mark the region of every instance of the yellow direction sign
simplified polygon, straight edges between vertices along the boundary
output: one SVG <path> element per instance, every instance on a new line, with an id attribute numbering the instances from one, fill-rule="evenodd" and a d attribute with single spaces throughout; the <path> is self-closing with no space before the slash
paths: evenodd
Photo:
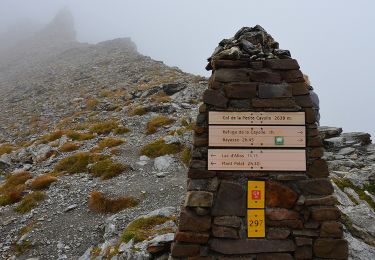
<path id="1" fill-rule="evenodd" d="M 219 124 L 246 125 L 305 125 L 305 112 L 225 112 L 209 111 L 209 124 Z"/>
<path id="2" fill-rule="evenodd" d="M 289 149 L 208 149 L 208 170 L 226 170 L 249 171 L 253 170 L 256 171 L 306 171 L 306 154 L 305 150 Z"/>
<path id="3" fill-rule="evenodd" d="M 263 181 L 248 181 L 248 201 L 247 199 L 248 204 L 248 208 L 256 208 L 260 209 L 265 207 L 265 182 Z"/>
<path id="4" fill-rule="evenodd" d="M 225 147 L 306 147 L 305 134 L 305 126 L 221 126 L 215 125 L 213 126 L 209 126 L 209 146 L 216 147 L 214 146 Z"/>
<path id="5" fill-rule="evenodd" d="M 248 237 L 251 238 L 264 238 L 265 236 L 265 210 L 263 209 L 249 209 L 247 212 L 247 221 Z"/>

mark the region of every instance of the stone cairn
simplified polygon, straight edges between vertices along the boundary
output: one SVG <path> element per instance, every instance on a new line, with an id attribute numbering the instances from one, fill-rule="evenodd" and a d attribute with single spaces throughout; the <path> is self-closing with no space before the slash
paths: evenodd
<path id="1" fill-rule="evenodd" d="M 260 260 L 273 259 L 281 260 L 298 259 L 348 259 L 348 243 L 343 238 L 343 227 L 339 221 L 340 212 L 335 206 L 336 199 L 333 195 L 333 187 L 328 177 L 329 173 L 326 161 L 321 159 L 324 151 L 322 141 L 318 134 L 316 118 L 309 90 L 297 61 L 291 58 L 289 51 L 279 49 L 279 45 L 262 27 L 258 25 L 252 28 L 245 27 L 238 31 L 233 38 L 222 40 L 210 58 L 206 69 L 212 70 L 208 89 L 204 92 L 203 99 L 204 104 L 200 107 L 196 122 L 192 158 L 188 172 L 187 193 L 180 215 L 179 225 L 171 251 L 172 258 L 196 260 L 201 259 L 256 259 Z M 266 111 L 279 112 L 304 112 L 306 132 L 306 171 L 298 172 L 254 171 L 218 171 L 208 170 L 208 111 L 262 112 Z M 247 180 L 258 180 L 265 181 L 265 238 L 247 238 Z"/>

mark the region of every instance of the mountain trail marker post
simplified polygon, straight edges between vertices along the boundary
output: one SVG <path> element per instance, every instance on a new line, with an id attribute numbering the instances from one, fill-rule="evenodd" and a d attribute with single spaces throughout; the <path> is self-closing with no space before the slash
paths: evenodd
<path id="1" fill-rule="evenodd" d="M 277 43 L 260 26 L 242 28 L 233 38 L 221 42 L 209 61 L 208 69 L 212 70 L 208 88 L 203 94 L 203 101 L 197 117 L 191 163 L 188 172 L 188 191 L 180 214 L 179 225 L 171 251 L 172 259 L 206 260 L 256 259 L 260 260 L 319 259 L 348 259 L 348 243 L 343 238 L 343 229 L 339 221 L 340 211 L 336 208 L 332 185 L 328 177 L 329 173 L 327 164 L 322 158 L 324 150 L 318 132 L 315 112 L 309 90 L 296 60 L 292 59 L 288 51 L 279 49 Z"/>

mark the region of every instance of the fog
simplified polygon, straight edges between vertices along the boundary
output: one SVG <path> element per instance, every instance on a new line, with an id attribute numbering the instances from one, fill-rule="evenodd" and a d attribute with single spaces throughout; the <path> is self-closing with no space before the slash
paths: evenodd
<path id="1" fill-rule="evenodd" d="M 93 43 L 114 38 L 130 36 L 137 45 L 140 52 L 153 58 L 195 74 L 210 75 L 204 70 L 206 60 L 221 39 L 231 37 L 240 27 L 260 24 L 280 43 L 280 47 L 291 51 L 293 57 L 298 60 L 302 71 L 310 76 L 311 81 L 321 100 L 321 125 L 342 126 L 345 131 L 365 131 L 375 135 L 375 121 L 373 117 L 375 92 L 373 80 L 375 55 L 374 49 L 375 33 L 374 1 L 346 1 L 340 0 L 320 1 L 253 1 L 191 0 L 187 1 L 165 0 L 137 0 L 132 1 L 121 0 L 0 0 L 0 34 L 21 20 L 27 19 L 38 24 L 46 24 L 64 6 L 68 7 L 74 15 L 78 40 Z"/>

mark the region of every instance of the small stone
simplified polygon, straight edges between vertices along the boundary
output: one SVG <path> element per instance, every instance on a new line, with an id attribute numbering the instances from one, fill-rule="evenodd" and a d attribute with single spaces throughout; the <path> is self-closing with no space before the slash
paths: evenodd
<path id="1" fill-rule="evenodd" d="M 160 172 L 155 175 L 159 178 L 164 178 L 166 175 L 166 173 L 164 172 Z"/>
<path id="2" fill-rule="evenodd" d="M 333 193 L 333 187 L 331 183 L 328 179 L 324 178 L 318 178 L 316 179 L 303 180 L 299 181 L 299 183 L 300 188 L 306 193 L 308 193 L 318 195 L 329 195 Z"/>
<path id="3" fill-rule="evenodd" d="M 290 230 L 286 229 L 270 228 L 269 227 L 267 234 L 267 239 L 286 239 L 290 234 Z"/>
<path id="4" fill-rule="evenodd" d="M 311 209 L 311 216 L 313 220 L 319 221 L 332 220 L 338 220 L 341 214 L 339 210 L 340 209 L 338 209 L 334 207 L 321 207 L 319 208 L 315 208 Z"/>
<path id="5" fill-rule="evenodd" d="M 239 237 L 238 232 L 236 229 L 228 227 L 221 226 L 217 226 L 215 224 L 212 228 L 212 233 L 214 237 L 227 238 L 234 239 L 238 239 Z"/>
<path id="6" fill-rule="evenodd" d="M 210 209 L 209 208 L 201 207 L 195 207 L 194 210 L 195 211 L 197 215 L 202 216 L 208 215 L 210 213 Z"/>
<path id="7" fill-rule="evenodd" d="M 238 228 L 241 226 L 241 218 L 240 218 L 236 216 L 221 216 L 219 217 L 215 217 L 214 220 L 214 224 L 216 225 L 229 227 Z"/>
<path id="8" fill-rule="evenodd" d="M 292 88 L 292 93 L 294 96 L 303 95 L 309 94 L 309 90 L 308 85 L 304 82 L 298 82 L 294 83 L 288 83 Z"/>
<path id="9" fill-rule="evenodd" d="M 260 253 L 262 254 L 258 254 L 256 259 L 259 260 L 293 260 L 293 258 L 290 254 L 284 253 Z"/>
<path id="10" fill-rule="evenodd" d="M 299 219 L 299 213 L 297 212 L 285 209 L 267 209 L 266 212 L 266 217 L 271 220 L 295 220 Z"/>
<path id="11" fill-rule="evenodd" d="M 300 246 L 302 247 L 297 247 L 297 248 L 294 255 L 296 259 L 312 259 L 313 254 L 312 251 L 312 246 Z"/>
<path id="12" fill-rule="evenodd" d="M 272 181 L 267 181 L 266 186 L 266 205 L 269 207 L 273 207 L 292 208 L 294 205 L 298 197 L 297 193 L 287 186 L 284 185 L 278 182 Z"/>
<path id="13" fill-rule="evenodd" d="M 199 255 L 200 250 L 200 246 L 196 244 L 187 244 L 177 243 L 173 243 L 171 249 L 171 255 L 174 257 L 183 257 L 194 256 Z"/>
<path id="14" fill-rule="evenodd" d="M 185 206 L 192 207 L 211 207 L 213 203 L 213 195 L 211 192 L 199 191 L 191 191 L 187 192 L 185 203 Z"/>
<path id="15" fill-rule="evenodd" d="M 341 259 L 347 259 L 348 257 L 348 244 L 346 240 L 342 239 L 336 239 L 320 238 L 315 241 L 313 248 L 314 253 L 316 257 L 326 258 Z"/>
<path id="16" fill-rule="evenodd" d="M 298 70 L 300 67 L 296 59 L 269 59 L 267 60 L 266 60 L 265 64 L 268 68 L 282 70 Z"/>
<path id="17" fill-rule="evenodd" d="M 347 147 L 340 149 L 341 150 L 337 153 L 340 155 L 344 155 L 343 156 L 351 154 L 355 151 L 355 148 L 351 147 Z"/>
<path id="18" fill-rule="evenodd" d="M 215 70 L 212 76 L 212 78 L 214 81 L 225 82 L 249 82 L 249 70 L 247 69 L 217 69 L 219 70 Z"/>
<path id="19" fill-rule="evenodd" d="M 228 100 L 223 93 L 220 92 L 216 90 L 208 89 L 204 92 L 203 97 L 203 102 L 207 104 L 215 106 L 219 108 L 226 108 L 227 106 Z"/>
<path id="20" fill-rule="evenodd" d="M 67 212 L 72 210 L 78 207 L 78 205 L 77 204 L 73 204 L 71 205 L 70 205 L 63 210 L 63 212 Z"/>
<path id="21" fill-rule="evenodd" d="M 182 231 L 188 231 L 203 232 L 209 230 L 211 226 L 211 217 L 209 216 L 201 216 L 197 215 L 191 211 L 186 209 L 185 209 L 181 211 L 179 223 L 179 229 Z"/>
<path id="22" fill-rule="evenodd" d="M 320 229 L 320 236 L 323 237 L 341 238 L 343 235 L 343 227 L 341 223 L 334 221 L 326 221 L 328 222 L 323 222 Z"/>
<path id="23" fill-rule="evenodd" d="M 172 161 L 173 163 L 173 158 L 169 155 L 166 155 L 162 156 L 155 158 L 154 162 L 154 166 L 156 170 L 160 171 L 164 171 L 168 169 L 171 165 Z"/>
<path id="24" fill-rule="evenodd" d="M 289 83 L 296 82 L 305 82 L 302 72 L 299 70 L 288 70 L 284 71 L 280 71 L 280 73 L 282 77 L 285 81 Z"/>
<path id="25" fill-rule="evenodd" d="M 245 190 L 243 186 L 237 183 L 226 181 L 222 181 L 220 184 L 212 211 L 212 216 L 226 216 L 230 215 L 237 216 L 246 216 L 246 210 L 244 206 L 242 206 L 246 204 L 246 194 Z"/>
<path id="26" fill-rule="evenodd" d="M 299 246 L 312 245 L 313 241 L 313 239 L 312 238 L 300 237 L 295 237 L 295 241 L 297 246 Z"/>
<path id="27" fill-rule="evenodd" d="M 291 86 L 285 83 L 279 84 L 268 84 L 260 83 L 258 89 L 259 87 L 259 92 L 258 96 L 261 98 L 283 98 L 292 97 L 292 90 Z"/>
<path id="28" fill-rule="evenodd" d="M 266 98 L 268 99 L 262 98 L 253 98 L 252 101 L 252 106 L 256 108 L 287 108 L 298 109 L 299 107 L 296 103 L 292 98 Z"/>
<path id="29" fill-rule="evenodd" d="M 330 195 L 328 196 L 320 197 L 306 198 L 305 203 L 305 205 L 309 206 L 314 205 L 323 205 L 330 206 L 335 205 L 336 201 L 337 201 L 335 197 L 336 196 Z"/>
<path id="30" fill-rule="evenodd" d="M 294 242 L 290 240 L 277 240 L 255 239 L 232 240 L 230 239 L 212 239 L 209 245 L 211 250 L 219 253 L 228 255 L 229 254 L 249 254 L 256 253 L 279 252 L 290 252 L 295 250 Z"/>
<path id="31" fill-rule="evenodd" d="M 266 70 L 252 70 L 248 72 L 250 79 L 255 82 L 274 83 L 276 84 L 281 83 L 281 77 L 279 73 L 270 72 Z"/>
<path id="32" fill-rule="evenodd" d="M 224 87 L 224 89 L 225 93 L 228 98 L 243 99 L 247 99 L 252 98 L 256 96 L 257 88 L 257 83 L 250 82 L 248 83 L 232 83 Z"/>
<path id="33" fill-rule="evenodd" d="M 326 161 L 321 159 L 317 159 L 319 160 L 314 160 L 312 164 L 310 165 L 309 165 L 307 173 L 310 177 L 317 178 L 319 178 L 328 177 L 329 173 L 328 166 Z"/>
<path id="34" fill-rule="evenodd" d="M 317 237 L 319 236 L 319 232 L 315 230 L 305 229 L 301 230 L 293 230 L 293 235 L 296 236 L 302 236 L 313 237 Z"/>
<path id="35" fill-rule="evenodd" d="M 208 233 L 204 233 L 188 232 L 178 231 L 176 234 L 175 239 L 176 241 L 192 243 L 199 244 L 203 244 L 207 243 L 209 238 L 209 234 Z"/>

